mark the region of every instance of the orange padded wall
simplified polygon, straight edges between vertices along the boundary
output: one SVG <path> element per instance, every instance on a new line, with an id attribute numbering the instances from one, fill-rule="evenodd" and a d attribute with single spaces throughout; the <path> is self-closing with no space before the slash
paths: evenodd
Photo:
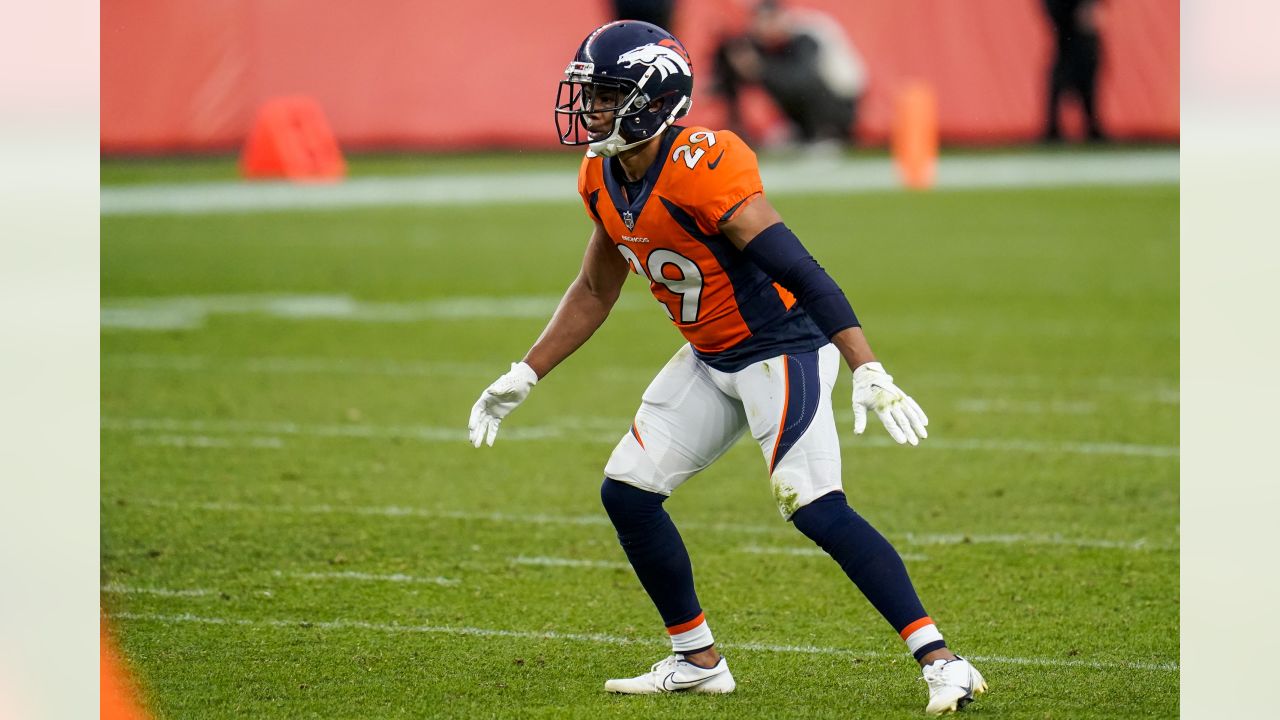
<path id="1" fill-rule="evenodd" d="M 343 149 L 396 146 L 429 149 L 555 146 L 552 106 L 557 82 L 583 35 L 608 18 L 606 0 L 494 0 L 462 3 L 437 0 L 370 0 L 358 3 L 317 3 L 311 0 L 112 0 L 101 7 L 101 148 L 108 153 L 239 149 L 251 129 L 256 109 L 273 96 L 303 95 L 317 99 Z M 860 111 L 860 135 L 873 142 L 888 141 L 895 97 L 905 84 L 918 79 L 931 85 L 936 95 L 939 127 L 943 142 L 1008 142 L 1035 138 L 1043 122 L 1043 96 L 1051 50 L 1049 30 L 1038 0 L 793 0 L 793 5 L 826 10 L 844 25 L 867 62 L 872 82 Z M 1115 136 L 1176 139 L 1179 132 L 1179 9 L 1177 0 L 1104 0 L 1104 54 L 1099 94 L 1103 123 Z M 673 29 L 690 50 L 698 78 L 691 122 L 719 125 L 724 113 L 708 92 L 714 40 L 742 20 L 743 0 L 682 0 Z"/>

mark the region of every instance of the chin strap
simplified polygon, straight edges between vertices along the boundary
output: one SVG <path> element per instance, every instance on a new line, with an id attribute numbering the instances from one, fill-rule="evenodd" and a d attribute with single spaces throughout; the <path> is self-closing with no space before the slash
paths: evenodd
<path id="1" fill-rule="evenodd" d="M 631 143 L 625 143 L 617 130 L 605 139 L 589 144 L 589 152 L 604 157 L 613 157 L 624 151 L 640 146 L 660 136 L 669 123 L 665 123 L 660 129 L 650 137 Z"/>
<path id="2" fill-rule="evenodd" d="M 623 151 L 640 146 L 661 136 L 666 129 L 691 106 L 691 99 L 685 96 L 669 114 L 667 118 L 653 134 L 646 138 L 626 144 L 621 134 L 622 119 L 616 120 L 613 132 L 607 137 L 599 141 L 588 143 L 589 153 L 605 157 L 613 157 Z"/>

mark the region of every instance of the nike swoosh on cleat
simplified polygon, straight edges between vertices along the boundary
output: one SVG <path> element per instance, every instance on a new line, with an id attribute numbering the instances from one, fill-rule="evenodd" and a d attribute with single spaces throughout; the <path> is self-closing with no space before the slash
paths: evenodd
<path id="1" fill-rule="evenodd" d="M 677 690 L 682 688 L 680 686 L 692 687 L 702 683 L 715 676 L 706 677 L 692 681 L 677 681 L 673 679 L 675 674 L 674 671 L 664 678 L 663 685 L 670 690 Z"/>
<path id="2" fill-rule="evenodd" d="M 714 161 L 709 161 L 707 164 L 708 169 L 713 170 L 717 167 L 723 157 L 725 151 L 723 149 Z"/>

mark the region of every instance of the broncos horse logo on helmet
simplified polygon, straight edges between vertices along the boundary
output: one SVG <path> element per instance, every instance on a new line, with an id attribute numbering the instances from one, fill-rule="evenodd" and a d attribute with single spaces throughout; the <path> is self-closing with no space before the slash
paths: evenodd
<path id="1" fill-rule="evenodd" d="M 693 74 L 687 52 L 676 38 L 661 28 L 645 22 L 624 20 L 605 24 L 588 35 L 565 70 L 565 79 L 560 82 L 555 114 L 560 143 L 568 145 L 588 145 L 591 152 L 609 157 L 651 140 L 688 112 L 692 102 Z M 594 134 L 587 127 L 585 114 L 613 112 L 614 120 L 611 132 Z M 608 107 L 598 106 L 597 98 L 616 94 L 617 101 Z"/>
<path id="2" fill-rule="evenodd" d="M 660 74 L 663 81 L 671 74 L 677 72 L 692 76 L 688 62 L 673 49 L 657 44 L 649 44 L 625 53 L 618 58 L 618 63 L 625 63 L 628 68 L 639 64 L 654 67 Z"/>

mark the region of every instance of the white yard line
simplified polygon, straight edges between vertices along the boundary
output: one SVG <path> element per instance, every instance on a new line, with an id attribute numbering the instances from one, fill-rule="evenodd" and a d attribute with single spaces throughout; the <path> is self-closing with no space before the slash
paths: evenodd
<path id="1" fill-rule="evenodd" d="M 306 437 L 331 437 L 414 440 L 421 442 L 466 442 L 466 430 L 462 427 L 408 425 L 404 426 L 389 426 L 355 423 L 338 425 L 297 423 L 289 421 L 193 420 L 170 418 L 117 418 L 105 417 L 100 420 L 102 429 L 110 431 L 180 435 L 250 434 L 263 439 L 283 435 Z M 1132 456 L 1178 459 L 1179 446 L 1123 443 L 1036 440 L 1009 438 L 941 438 L 934 435 L 918 446 L 925 450 Z M 568 418 L 556 425 L 503 427 L 503 441 L 529 441 L 562 440 L 608 444 L 617 443 L 630 423 L 625 419 L 591 418 L 580 419 Z M 891 438 L 876 435 L 856 437 L 846 436 L 841 437 L 841 445 L 852 448 L 867 447 L 877 448 L 898 447 Z"/>
<path id="2" fill-rule="evenodd" d="M 104 593 L 129 595 L 138 594 L 152 595 L 168 597 L 191 597 L 206 596 L 214 594 L 212 590 L 196 588 L 182 589 L 173 589 L 158 587 L 146 587 L 128 586 L 117 583 L 109 583 L 100 587 L 100 591 Z"/>
<path id="3" fill-rule="evenodd" d="M 1033 534 L 928 534 L 907 533 L 903 536 L 907 543 L 920 546 L 941 545 L 993 544 L 1000 545 L 1042 545 L 1081 548 L 1144 550 L 1148 548 L 1164 549 L 1169 546 L 1161 544 L 1152 547 L 1145 539 L 1121 540 L 1078 538 L 1065 537 L 1060 534 L 1037 533 Z"/>
<path id="4" fill-rule="evenodd" d="M 996 452 L 1010 452 L 1040 454 L 1056 454 L 1105 455 L 1178 459 L 1180 452 L 1179 446 L 1124 443 L 1096 442 L 1046 441 L 1016 439 L 942 438 L 931 436 L 918 447 L 936 450 Z M 841 446 L 857 446 L 864 443 L 871 446 L 892 447 L 897 445 L 889 438 L 874 437 L 870 438 L 842 438 Z"/>
<path id="5" fill-rule="evenodd" d="M 738 548 L 738 552 L 749 554 L 796 556 L 829 558 L 830 556 L 823 550 L 819 548 L 772 546 L 746 545 Z M 928 557 L 922 554 L 898 553 L 904 561 L 927 561 Z"/>
<path id="6" fill-rule="evenodd" d="M 341 580 L 401 583 L 420 584 L 432 584 L 444 586 L 454 586 L 460 584 L 461 580 L 444 577 L 428 577 L 412 576 L 398 573 L 388 574 L 379 574 L 351 571 L 340 572 L 301 572 L 287 573 L 288 577 L 309 580 Z M 277 570 L 276 575 L 281 576 L 286 574 Z"/>
<path id="7" fill-rule="evenodd" d="M 630 565 L 626 562 L 578 559 L 548 557 L 536 556 L 532 557 L 524 556 L 519 556 L 509 559 L 512 564 L 521 565 L 555 567 L 593 568 L 610 569 L 630 569 Z"/>
<path id="8" fill-rule="evenodd" d="M 1014 390 L 1034 390 L 1046 388 L 1060 389 L 1069 388 L 1086 388 L 1098 391 L 1132 393 L 1171 393 L 1176 396 L 1178 389 L 1178 377 L 1166 378 L 1152 375 L 1142 376 L 1117 376 L 1085 375 L 1069 376 L 1022 372 L 978 375 L 968 372 L 958 372 L 933 369 L 912 376 L 914 382 L 925 382 L 951 386 L 962 386 L 980 382 L 984 386 Z M 1151 401 L 1167 401 L 1167 398 L 1151 397 Z"/>
<path id="9" fill-rule="evenodd" d="M 223 315 L 250 315 L 282 320 L 331 320 L 362 323 L 409 323 L 427 321 L 457 321 L 510 318 L 543 319 L 550 316 L 559 303 L 560 296 L 459 296 L 403 302 L 385 302 L 360 300 L 347 295 L 312 294 L 302 295 L 265 293 L 244 295 L 171 296 L 144 298 L 106 298 L 100 304 L 100 327 L 104 330 L 158 331 L 199 329 L 205 325 L 209 317 Z M 633 295 L 621 297 L 615 307 L 615 311 L 631 311 L 654 304 L 645 298 Z"/>
<path id="10" fill-rule="evenodd" d="M 979 414 L 1084 415 L 1097 413 L 1097 404 L 1089 401 L 1075 401 L 1055 400 L 1051 401 L 1031 400 L 1017 400 L 1001 398 L 967 398 L 956 401 L 954 406 L 957 411 L 966 413 Z"/>
<path id="11" fill-rule="evenodd" d="M 466 442 L 466 428 L 431 426 L 382 426 L 359 423 L 314 425 L 284 421 L 190 420 L 167 418 L 102 418 L 101 425 L 103 430 L 143 433 L 155 432 L 170 433 L 209 433 L 246 434 L 264 437 L 278 435 L 327 438 L 404 439 L 426 442 Z M 552 426 L 503 429 L 504 438 L 511 441 L 541 440 L 571 437 L 571 430 L 565 427 Z M 605 438 L 587 435 L 575 439 L 596 442 L 606 442 Z M 607 442 L 615 442 L 623 435 L 620 431 Z"/>
<path id="12" fill-rule="evenodd" d="M 299 184 L 275 182 L 215 182 L 103 187 L 100 192 L 101 215 L 238 213 L 286 210 L 324 210 L 360 207 L 575 203 L 576 163 L 567 158 L 564 171 L 554 171 L 351 179 L 337 184 Z M 940 190 L 959 189 L 1174 183 L 1179 182 L 1179 154 L 1175 149 L 1143 152 L 1069 153 L 1034 153 L 940 158 L 936 186 Z M 766 160 L 761 167 L 766 189 L 771 195 L 876 192 L 902 189 L 891 160 L 885 158 Z"/>
<path id="13" fill-rule="evenodd" d="M 316 505 L 280 505 L 227 502 L 178 502 L 150 499 L 134 499 L 129 504 L 181 511 L 202 511 L 244 513 L 273 513 L 293 515 L 352 515 L 399 518 L 443 519 L 514 524 L 583 526 L 611 526 L 609 519 L 602 513 L 598 515 L 565 515 L 454 511 L 400 506 Z M 929 534 L 902 533 L 889 535 L 903 544 L 925 546 L 980 544 L 1015 545 L 1038 545 L 1083 548 L 1118 549 L 1139 551 L 1176 549 L 1177 545 L 1170 542 L 1151 542 L 1144 538 L 1125 540 L 1065 537 L 1059 534 Z M 696 521 L 682 519 L 679 526 L 690 530 L 752 534 L 793 534 L 794 530 L 781 520 L 776 524 L 762 525 Z"/>
<path id="14" fill-rule="evenodd" d="M 112 619 L 167 624 L 199 624 L 224 625 L 257 628 L 359 630 L 398 634 L 435 634 L 456 636 L 509 638 L 554 641 L 581 642 L 610 645 L 666 645 L 667 641 L 654 638 L 634 638 L 602 634 L 569 633 L 553 631 L 529 631 L 459 626 L 410 625 L 352 620 L 251 619 L 199 616 L 192 614 L 162 614 L 122 612 L 111 615 Z M 989 663 L 1054 667 L 1071 667 L 1109 670 L 1114 669 L 1169 672 L 1178 672 L 1178 663 L 1126 662 L 1109 662 L 1074 659 L 969 655 L 972 660 Z M 904 654 L 873 650 L 856 650 L 844 648 L 807 645 L 785 645 L 750 642 L 719 643 L 723 648 L 747 651 L 811 655 L 900 658 Z"/>
<path id="15" fill-rule="evenodd" d="M 134 439 L 136 445 L 193 448 L 238 448 L 279 449 L 284 447 L 283 440 L 277 437 L 263 436 L 233 437 L 214 437 L 203 435 L 160 434 L 154 435 L 137 435 Z"/>

